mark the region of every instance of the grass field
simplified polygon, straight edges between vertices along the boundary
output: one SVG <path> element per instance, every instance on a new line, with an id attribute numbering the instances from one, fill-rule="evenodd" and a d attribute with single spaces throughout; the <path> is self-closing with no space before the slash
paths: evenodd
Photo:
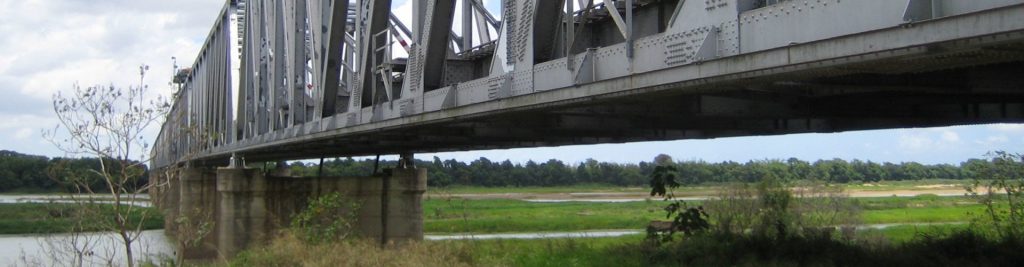
<path id="1" fill-rule="evenodd" d="M 471 200 L 453 198 L 449 199 L 433 199 L 425 201 L 424 208 L 425 231 L 429 233 L 483 233 L 569 231 L 611 229 L 642 229 L 652 220 L 665 220 L 665 214 L 662 209 L 667 203 L 659 200 L 613 203 L 585 202 L 538 203 L 519 200 L 497 199 Z M 970 219 L 969 214 L 979 214 L 985 210 L 983 206 L 965 197 L 943 197 L 931 195 L 923 195 L 915 197 L 887 197 L 861 198 L 855 199 L 861 208 L 862 222 L 867 224 L 965 222 Z M 690 205 L 700 205 L 700 201 L 690 201 Z"/>
<path id="2" fill-rule="evenodd" d="M 746 235 L 718 236 L 713 234 L 700 236 L 688 241 L 655 246 L 647 245 L 644 234 L 599 238 L 461 240 L 419 242 L 383 250 L 367 240 L 315 245 L 305 244 L 287 236 L 276 239 L 271 245 L 251 250 L 227 264 L 233 266 L 329 266 L 336 265 L 369 266 L 389 265 L 446 266 L 677 266 L 681 265 L 714 266 L 730 265 L 749 266 L 912 265 L 959 264 L 980 262 L 984 265 L 1003 265 L 1021 260 L 1018 256 L 1022 242 L 980 238 L 965 231 L 973 226 L 967 222 L 984 212 L 984 207 L 968 197 L 931 195 L 922 190 L 924 194 L 911 197 L 860 197 L 852 199 L 860 211 L 861 222 L 876 227 L 857 231 L 852 237 L 837 232 L 830 238 L 820 239 L 804 236 L 781 239 L 760 239 Z M 665 220 L 665 203 L 659 199 L 628 202 L 530 202 L 525 199 L 481 198 L 461 198 L 458 194 L 516 194 L 620 193 L 643 194 L 647 191 L 640 188 L 613 188 L 594 185 L 590 186 L 543 188 L 465 188 L 432 189 L 433 196 L 424 201 L 425 230 L 428 234 L 561 232 L 589 230 L 642 229 L 652 220 Z M 941 187 L 950 188 L 948 181 L 919 181 L 876 185 L 849 185 L 846 189 L 887 192 L 876 188 L 885 186 L 889 190 L 911 190 L 937 188 L 929 185 L 944 183 Z M 682 190 L 686 192 L 713 192 L 712 186 Z M 691 205 L 701 205 L 701 201 L 687 201 Z"/>
<path id="3" fill-rule="evenodd" d="M 582 185 L 542 187 L 488 187 L 468 186 L 428 187 L 428 194 L 438 195 L 449 194 L 495 194 L 518 193 L 594 193 L 601 192 L 624 193 L 646 193 L 651 190 L 647 187 L 640 186 L 634 187 L 626 187 L 603 184 L 580 184 Z M 970 182 L 969 180 L 931 179 L 926 180 L 902 181 L 887 181 L 872 183 L 857 183 L 839 184 L 847 190 L 868 191 L 925 190 L 939 188 L 953 188 L 958 189 Z M 722 185 L 716 184 L 703 184 L 696 186 L 687 186 L 676 189 L 677 192 L 685 193 L 690 192 L 714 192 Z"/>
<path id="4" fill-rule="evenodd" d="M 484 194 L 507 193 L 565 193 L 588 192 L 631 192 L 640 193 L 649 192 L 650 189 L 645 187 L 626 187 L 598 184 L 580 184 L 582 185 L 564 186 L 540 187 L 489 187 L 467 186 L 433 187 L 428 187 L 428 194 Z"/>
<path id="5" fill-rule="evenodd" d="M 231 266 L 556 266 L 673 266 L 680 265 L 670 260 L 660 261 L 656 258 L 659 254 L 675 253 L 673 245 L 652 247 L 645 244 L 645 235 L 600 238 L 464 240 L 420 242 L 382 249 L 372 241 L 363 240 L 315 245 L 305 244 L 288 235 L 275 239 L 270 245 L 250 250 L 229 262 L 220 264 Z M 923 241 L 925 236 L 940 237 L 948 236 L 953 230 L 964 229 L 965 225 L 944 225 L 924 228 L 905 226 L 863 231 L 857 236 L 868 241 L 831 241 L 824 244 L 827 248 L 814 247 L 822 244 L 805 241 L 796 241 L 795 250 L 810 254 L 803 256 L 815 261 L 826 261 L 822 265 L 826 266 L 857 259 L 833 257 L 836 253 L 855 254 L 872 257 L 871 261 L 886 261 L 896 255 L 898 260 L 913 262 L 915 257 L 921 257 L 921 250 L 905 249 L 924 246 L 926 250 L 939 250 Z M 743 240 L 727 241 L 713 237 L 709 240 L 704 239 L 697 248 L 712 250 L 698 253 L 738 253 L 718 246 L 730 246 Z M 784 259 L 773 259 L 770 254 L 759 257 L 755 256 L 735 260 L 755 265 L 788 266 L 795 264 Z M 889 237 L 884 241 L 870 241 L 875 237 Z M 723 255 L 707 255 L 720 261 Z M 824 250 L 831 253 L 818 254 L 813 250 Z M 916 254 L 901 253 L 901 250 L 915 252 Z M 866 245 L 852 245 L 858 242 Z"/>
<path id="6" fill-rule="evenodd" d="M 69 231 L 75 223 L 76 213 L 82 212 L 79 206 L 74 204 L 32 203 L 19 203 L 17 204 L 0 204 L 0 234 L 56 233 Z M 128 220 L 132 222 L 137 222 L 142 220 L 143 211 L 148 212 L 143 225 L 144 229 L 159 229 L 163 227 L 163 217 L 155 208 L 135 208 L 140 212 L 135 212 L 129 215 Z M 110 219 L 114 218 L 113 206 L 99 203 L 99 214 L 92 215 L 88 218 L 101 218 Z M 98 221 L 103 219 L 86 220 L 83 231 L 91 231 L 104 230 Z"/>

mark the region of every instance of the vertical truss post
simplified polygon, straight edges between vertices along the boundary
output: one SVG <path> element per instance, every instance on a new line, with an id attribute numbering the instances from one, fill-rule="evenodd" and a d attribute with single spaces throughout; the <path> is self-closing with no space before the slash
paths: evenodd
<path id="1" fill-rule="evenodd" d="M 477 0 L 468 0 L 467 2 L 473 10 L 474 18 L 476 19 L 477 35 L 480 44 L 488 43 L 492 41 L 489 31 L 489 25 L 491 25 L 486 17 L 487 13 L 485 8 L 480 6 Z"/>
<path id="2" fill-rule="evenodd" d="M 462 0 L 462 23 L 461 28 L 462 44 L 462 48 L 461 52 L 465 52 L 473 48 L 472 40 L 473 41 L 472 25 L 473 17 L 473 12 L 472 5 L 469 0 Z"/>
<path id="3" fill-rule="evenodd" d="M 634 42 L 633 19 L 633 6 L 634 0 L 625 0 L 626 16 L 625 21 L 626 27 L 625 31 L 626 33 L 626 47 L 627 57 L 630 61 L 630 69 L 632 69 L 632 62 L 634 51 Z"/>
<path id="4" fill-rule="evenodd" d="M 287 127 L 288 113 L 284 110 L 288 108 L 287 96 L 288 92 L 287 81 L 289 79 L 287 71 L 290 64 L 287 57 L 287 22 L 285 16 L 286 12 L 284 6 L 288 0 L 278 0 L 274 2 L 275 10 L 273 13 L 274 30 L 273 37 L 274 45 L 273 60 L 274 64 L 271 78 L 273 109 L 272 130 L 279 130 Z"/>
<path id="5" fill-rule="evenodd" d="M 342 52 L 347 34 L 346 29 L 346 23 L 348 16 L 348 10 L 349 2 L 346 0 L 321 0 L 325 1 L 322 6 L 326 12 L 324 24 L 320 26 L 324 38 L 324 43 L 321 47 L 320 67 L 316 70 L 321 78 L 322 97 L 320 100 L 322 108 L 321 117 L 328 117 L 332 116 L 338 112 L 336 109 L 340 86 L 341 72 L 344 64 Z"/>
<path id="6" fill-rule="evenodd" d="M 244 7 L 244 12 L 245 16 L 241 26 L 243 30 L 240 30 L 239 34 L 243 43 L 241 46 L 241 58 L 239 72 L 239 94 L 237 95 L 238 105 L 237 115 L 238 114 L 237 122 L 240 131 L 238 134 L 240 139 L 247 139 L 252 137 L 251 122 L 249 121 L 253 118 L 252 111 L 252 73 L 254 69 L 254 60 L 252 56 L 252 47 L 251 43 L 253 38 L 251 13 L 252 14 L 250 4 Z"/>
<path id="7" fill-rule="evenodd" d="M 272 53 L 269 41 L 268 17 L 266 5 L 267 1 L 258 1 L 259 4 L 255 4 L 251 5 L 253 9 L 259 11 L 249 16 L 251 17 L 258 18 L 258 22 L 253 30 L 254 34 L 258 34 L 259 38 L 253 38 L 252 43 L 260 49 L 254 52 L 259 59 L 258 79 L 252 81 L 255 82 L 253 99 L 256 104 L 255 109 L 256 114 L 255 119 L 255 125 L 256 135 L 260 135 L 269 131 L 271 115 L 270 98 L 270 89 L 271 85 L 270 78 Z"/>
<path id="8" fill-rule="evenodd" d="M 286 28 L 285 37 L 290 43 L 287 52 L 287 57 L 290 61 L 286 71 L 288 106 L 289 120 L 285 123 L 289 127 L 305 123 L 306 119 L 306 105 L 305 101 L 307 56 L 306 49 L 306 0 L 293 0 L 285 3 L 290 8 L 286 9 L 287 15 L 285 20 Z"/>
<path id="9" fill-rule="evenodd" d="M 574 0 L 565 0 L 566 7 L 565 5 L 566 10 L 563 15 L 565 22 L 565 41 L 564 54 L 567 62 L 566 67 L 570 70 L 574 69 L 573 55 L 572 50 L 575 37 L 575 29 L 574 6 Z"/>
<path id="10" fill-rule="evenodd" d="M 417 60 L 423 60 L 419 64 L 423 67 L 418 70 L 423 72 L 422 79 L 423 92 L 441 87 L 443 72 L 443 66 L 448 55 L 447 50 L 451 40 L 449 35 L 453 34 L 451 30 L 455 9 L 454 0 L 430 0 L 434 2 L 433 9 L 426 12 L 429 27 L 425 28 L 421 48 L 424 54 L 418 56 Z"/>
<path id="11" fill-rule="evenodd" d="M 358 77 L 352 93 L 352 104 L 349 109 L 353 111 L 359 111 L 362 107 L 371 106 L 374 102 L 375 88 L 374 67 L 380 63 L 372 61 L 374 58 L 383 58 L 383 55 L 369 55 L 375 52 L 372 47 L 372 39 L 374 34 L 383 31 L 388 28 L 388 24 L 391 4 L 391 0 L 366 0 L 367 4 L 360 7 L 367 9 L 357 11 L 360 17 L 357 21 L 357 40 L 359 41 L 357 54 L 358 62 Z"/>

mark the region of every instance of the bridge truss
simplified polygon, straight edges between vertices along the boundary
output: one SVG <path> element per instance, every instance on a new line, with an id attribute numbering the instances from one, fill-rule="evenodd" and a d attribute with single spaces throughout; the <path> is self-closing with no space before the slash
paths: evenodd
<path id="1" fill-rule="evenodd" d="M 400 153 L 627 142 L 980 123 L 1024 121 L 1024 0 L 959 1 L 955 0 L 502 0 L 497 11 L 490 9 L 480 0 L 414 0 L 410 26 L 393 14 L 391 0 L 334 1 L 330 0 L 227 0 L 193 66 L 176 77 L 177 98 L 153 150 L 156 168 L 189 161 L 223 162 L 233 154 L 254 161 Z"/>

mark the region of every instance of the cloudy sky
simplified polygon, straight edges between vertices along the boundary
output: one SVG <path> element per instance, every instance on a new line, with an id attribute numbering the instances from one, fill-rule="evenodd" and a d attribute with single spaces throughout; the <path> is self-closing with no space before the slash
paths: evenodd
<path id="1" fill-rule="evenodd" d="M 160 94 L 170 95 L 168 83 L 172 72 L 172 57 L 176 57 L 180 66 L 190 65 L 224 2 L 216 0 L 187 0 L 165 1 L 139 0 L 0 0 L 0 149 L 50 156 L 63 156 L 60 152 L 41 137 L 41 130 L 56 127 L 50 100 L 54 92 L 70 90 L 75 83 L 83 85 L 112 84 L 122 87 L 137 84 L 137 69 L 140 64 L 150 65 L 150 74 L 146 83 Z M 1024 125 L 981 125 L 923 129 L 904 129 L 826 134 L 810 134 L 764 137 L 756 137 L 527 149 L 441 153 L 439 157 L 471 160 L 482 156 L 497 160 L 510 159 L 517 162 L 555 158 L 576 163 L 589 158 L 608 161 L 626 162 L 649 161 L 658 153 L 670 154 L 677 159 L 716 161 L 798 157 L 804 159 L 838 158 L 896 162 L 957 163 L 967 158 L 980 157 L 990 150 L 1024 151 Z M 412 7 L 404 0 L 394 0 L 395 13 L 406 18 Z M 488 7 L 497 12 L 497 0 L 489 0 Z"/>

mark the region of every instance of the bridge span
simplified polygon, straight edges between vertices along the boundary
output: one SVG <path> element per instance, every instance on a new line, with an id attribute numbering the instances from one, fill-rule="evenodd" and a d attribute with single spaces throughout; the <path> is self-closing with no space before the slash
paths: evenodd
<path id="1" fill-rule="evenodd" d="M 364 217 L 374 222 L 364 233 L 383 238 L 422 238 L 422 214 L 418 201 L 427 175 L 407 165 L 388 175 L 357 179 L 343 187 L 338 180 L 273 180 L 282 175 L 243 169 L 242 163 L 330 157 L 412 153 L 743 136 L 1024 121 L 1024 0 L 604 0 L 503 0 L 499 10 L 488 9 L 481 0 L 413 0 L 411 26 L 391 13 L 391 0 L 334 1 L 330 0 L 228 0 L 194 64 L 175 77 L 176 100 L 153 149 L 154 169 L 175 170 L 155 179 L 170 185 L 155 192 L 166 200 L 165 211 L 179 214 L 191 207 L 204 205 L 218 214 L 218 241 L 211 248 L 243 247 L 249 242 L 231 237 L 266 231 L 268 205 L 283 213 L 300 206 L 304 197 L 342 188 L 365 201 L 376 203 Z M 268 190 L 267 184 L 290 184 L 295 188 Z M 390 188 L 392 176 L 400 187 Z"/>

